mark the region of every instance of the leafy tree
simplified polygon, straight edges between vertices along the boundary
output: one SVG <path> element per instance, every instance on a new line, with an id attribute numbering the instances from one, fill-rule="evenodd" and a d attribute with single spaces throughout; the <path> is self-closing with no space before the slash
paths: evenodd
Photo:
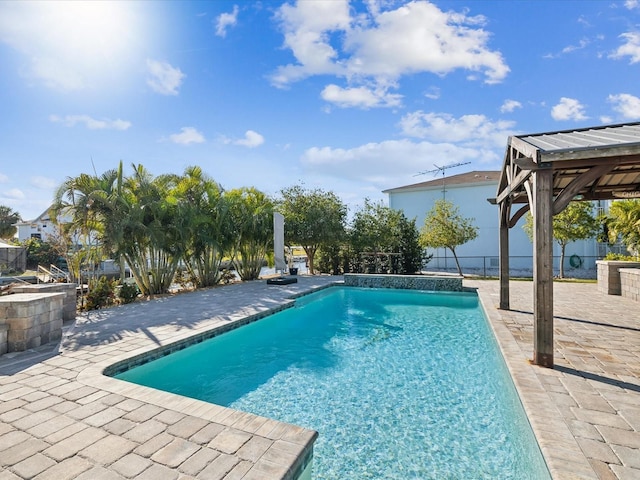
<path id="1" fill-rule="evenodd" d="M 17 232 L 17 228 L 13 225 L 21 221 L 21 217 L 19 213 L 13 210 L 9 206 L 0 205 L 0 239 L 9 239 L 13 237 Z"/>
<path id="2" fill-rule="evenodd" d="M 407 274 L 420 272 L 424 264 L 428 263 L 433 255 L 427 255 L 426 250 L 420 245 L 420 232 L 417 227 L 415 218 L 409 221 L 403 214 L 399 225 L 400 233 L 400 237 L 399 252 L 402 253 L 399 273 Z"/>
<path id="3" fill-rule="evenodd" d="M 620 200 L 612 202 L 605 220 L 605 226 L 608 231 L 610 243 L 615 243 L 616 239 L 620 236 L 627 249 L 636 255 L 640 254 L 640 199 L 630 199 L 628 200 Z"/>
<path id="4" fill-rule="evenodd" d="M 559 245 L 561 250 L 559 277 L 564 279 L 564 264 L 566 247 L 569 243 L 594 237 L 598 233 L 599 227 L 599 222 L 593 215 L 593 203 L 584 201 L 573 201 L 561 212 L 553 217 L 553 237 Z M 529 211 L 526 218 L 523 228 L 531 240 L 533 238 L 534 225 L 533 222 L 533 217 Z"/>
<path id="5" fill-rule="evenodd" d="M 264 262 L 267 257 L 269 248 L 273 242 L 273 221 L 274 203 L 267 195 L 252 187 L 231 190 L 225 193 L 225 198 L 229 212 L 229 224 L 232 229 L 234 241 L 233 262 L 239 275 L 242 280 L 252 280 L 257 279 Z"/>
<path id="6" fill-rule="evenodd" d="M 395 210 L 380 203 L 371 203 L 367 198 L 362 209 L 355 213 L 350 232 L 351 247 L 356 252 L 362 254 L 360 270 L 379 271 L 381 267 L 388 272 L 406 274 L 415 273 L 421 269 L 423 258 L 423 250 L 419 243 L 419 233 L 414 220 L 408 220 L 401 211 Z M 381 265 L 383 261 L 387 261 L 387 266 Z"/>
<path id="7" fill-rule="evenodd" d="M 299 186 L 294 186 L 281 190 L 282 200 L 279 208 L 285 219 L 285 240 L 288 245 L 301 245 L 308 257 L 310 274 L 314 274 L 314 259 L 317 249 L 324 245 L 330 245 L 343 238 L 345 231 L 345 223 L 347 208 L 339 198 L 332 192 L 327 192 L 320 189 L 306 190 Z"/>
<path id="8" fill-rule="evenodd" d="M 420 242 L 422 246 L 429 248 L 448 248 L 452 253 L 456 263 L 459 275 L 463 275 L 456 252 L 456 248 L 476 238 L 478 234 L 478 227 L 474 226 L 472 218 L 464 218 L 459 213 L 459 208 L 451 203 L 443 199 L 435 202 L 433 207 L 427 214 L 424 225 L 421 230 L 420 235 Z"/>

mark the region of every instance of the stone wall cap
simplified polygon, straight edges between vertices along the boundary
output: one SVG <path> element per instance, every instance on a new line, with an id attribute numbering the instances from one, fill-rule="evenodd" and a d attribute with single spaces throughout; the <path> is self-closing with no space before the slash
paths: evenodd
<path id="1" fill-rule="evenodd" d="M 0 302 L 4 303 L 23 302 L 30 302 L 36 300 L 45 298 L 60 297 L 64 298 L 65 294 L 64 292 L 41 292 L 37 293 L 19 293 L 4 295 L 0 296 Z"/>

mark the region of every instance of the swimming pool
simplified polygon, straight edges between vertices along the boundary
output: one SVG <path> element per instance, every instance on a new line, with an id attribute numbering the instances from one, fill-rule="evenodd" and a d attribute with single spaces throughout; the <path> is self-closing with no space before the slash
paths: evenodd
<path id="1" fill-rule="evenodd" d="M 320 434 L 314 448 L 313 476 L 317 479 L 359 478 L 391 479 L 468 478 L 539 479 L 550 478 L 532 432 L 475 294 L 463 293 L 427 293 L 395 290 L 334 287 L 298 300 L 295 307 L 117 375 L 118 378 L 314 429 Z"/>

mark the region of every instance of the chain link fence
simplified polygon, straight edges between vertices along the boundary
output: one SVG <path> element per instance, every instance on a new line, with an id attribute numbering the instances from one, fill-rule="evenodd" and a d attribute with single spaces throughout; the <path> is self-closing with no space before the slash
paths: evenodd
<path id="1" fill-rule="evenodd" d="M 472 275 L 484 277 L 499 277 L 499 258 L 495 256 L 457 256 L 464 275 Z M 564 260 L 564 278 L 597 279 L 596 261 L 603 258 L 598 256 L 585 256 L 573 254 L 567 254 Z M 510 277 L 519 278 L 533 278 L 533 256 L 510 256 Z M 455 273 L 459 272 L 453 255 L 435 256 L 423 267 L 423 271 Z M 553 256 L 554 275 L 558 277 L 560 270 L 560 256 Z"/>

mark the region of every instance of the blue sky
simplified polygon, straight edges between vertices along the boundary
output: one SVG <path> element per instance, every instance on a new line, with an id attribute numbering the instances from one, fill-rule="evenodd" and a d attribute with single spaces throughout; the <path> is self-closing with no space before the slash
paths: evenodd
<path id="1" fill-rule="evenodd" d="M 219 0 L 208 2 L 24 2 L 0 1 L 0 203 L 18 211 L 25 221 L 36 217 L 50 205 L 55 189 L 68 177 L 116 168 L 121 159 L 129 173 L 133 164 L 142 164 L 153 174 L 182 173 L 187 166 L 199 165 L 226 189 L 252 185 L 272 195 L 295 184 L 335 191 L 353 210 L 365 199 L 386 199 L 381 190 L 433 179 L 435 174 L 415 175 L 447 164 L 466 164 L 446 170 L 448 175 L 474 170 L 500 170 L 508 135 L 560 130 L 640 120 L 640 4 L 639 0 L 535 1 L 370 1 L 234 2 Z"/>

